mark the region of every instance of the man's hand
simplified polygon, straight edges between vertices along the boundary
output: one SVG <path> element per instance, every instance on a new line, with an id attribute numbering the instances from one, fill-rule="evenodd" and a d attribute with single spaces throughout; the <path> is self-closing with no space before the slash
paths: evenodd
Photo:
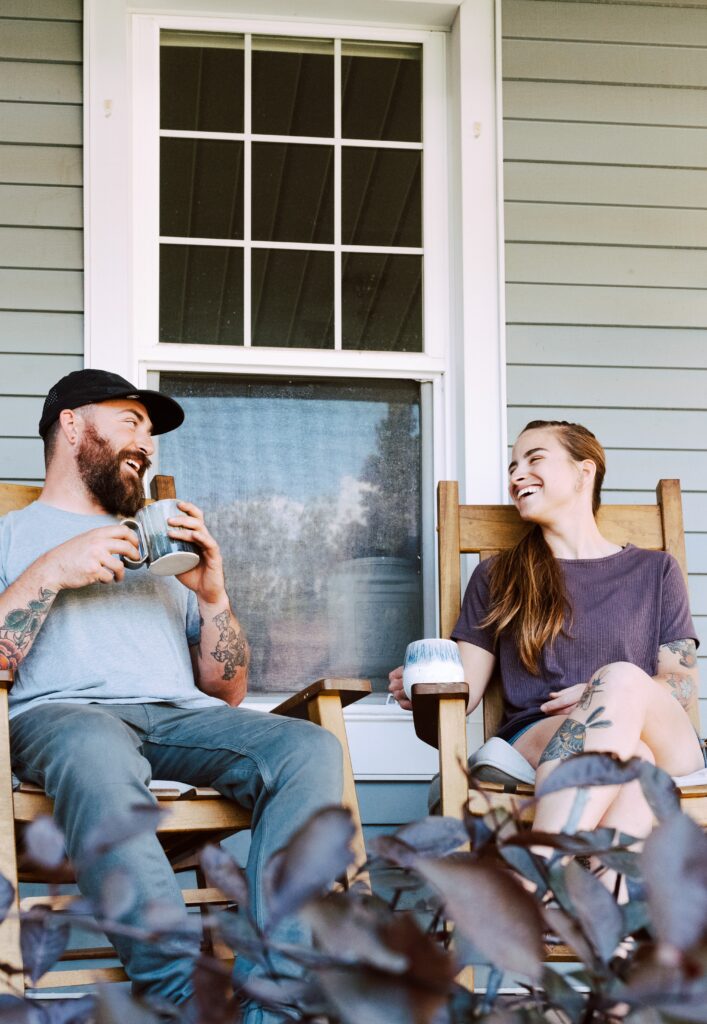
<path id="1" fill-rule="evenodd" d="M 96 583 L 108 584 L 121 581 L 124 577 L 125 567 L 119 556 L 126 556 L 132 560 L 139 560 L 140 555 L 135 532 L 128 527 L 116 524 L 87 531 L 49 551 L 38 559 L 36 564 L 40 572 L 44 586 L 54 591 L 79 588 Z"/>
<path id="2" fill-rule="evenodd" d="M 193 543 L 200 549 L 201 559 L 197 566 L 177 576 L 181 583 L 194 592 L 201 601 L 208 605 L 227 604 L 223 564 L 219 546 L 209 532 L 205 524 L 203 512 L 196 506 L 188 502 L 179 501 L 178 506 L 184 514 L 167 520 L 170 527 L 169 534 L 172 538 Z"/>
<path id="3" fill-rule="evenodd" d="M 403 667 L 399 666 L 389 673 L 389 691 L 403 710 L 412 710 L 412 704 L 405 693 L 403 686 Z"/>
<path id="4" fill-rule="evenodd" d="M 560 691 L 554 691 L 549 694 L 550 699 L 540 706 L 540 710 L 547 715 L 567 715 L 578 705 L 584 693 L 587 688 L 587 684 L 580 683 L 568 687 Z"/>

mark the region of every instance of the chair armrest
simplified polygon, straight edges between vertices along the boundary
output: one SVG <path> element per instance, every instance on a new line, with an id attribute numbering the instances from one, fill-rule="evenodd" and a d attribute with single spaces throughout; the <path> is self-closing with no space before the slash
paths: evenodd
<path id="1" fill-rule="evenodd" d="M 11 689 L 14 682 L 14 671 L 10 668 L 5 670 L 0 670 L 0 689 L 8 690 Z"/>
<path id="2" fill-rule="evenodd" d="M 293 718 L 309 720 L 308 705 L 319 696 L 325 694 L 340 697 L 342 708 L 371 693 L 371 684 L 369 679 L 337 678 L 327 678 L 317 680 L 272 709 L 271 713 Z"/>
<path id="3" fill-rule="evenodd" d="M 469 688 L 468 682 L 462 683 L 426 683 L 415 684 L 412 689 L 413 719 L 416 735 L 427 744 L 439 748 L 439 729 L 440 703 L 442 699 L 464 700 L 464 710 L 468 704 Z"/>

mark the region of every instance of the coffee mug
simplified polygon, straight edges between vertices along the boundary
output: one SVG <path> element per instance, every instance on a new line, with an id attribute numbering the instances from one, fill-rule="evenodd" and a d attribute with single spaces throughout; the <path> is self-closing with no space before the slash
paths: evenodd
<path id="1" fill-rule="evenodd" d="M 403 686 L 408 699 L 411 699 L 412 686 L 419 683 L 456 683 L 465 681 L 464 671 L 457 645 L 454 641 L 437 638 L 412 641 L 406 649 L 403 667 Z"/>
<path id="2" fill-rule="evenodd" d="M 136 569 L 146 564 L 152 573 L 162 576 L 177 575 L 195 567 L 200 559 L 199 549 L 194 544 L 170 537 L 168 519 L 185 514 L 179 509 L 177 499 L 163 499 L 146 506 L 139 510 L 133 518 L 124 518 L 122 522 L 137 533 L 141 558 L 136 561 L 123 556 L 123 561 L 127 568 Z"/>

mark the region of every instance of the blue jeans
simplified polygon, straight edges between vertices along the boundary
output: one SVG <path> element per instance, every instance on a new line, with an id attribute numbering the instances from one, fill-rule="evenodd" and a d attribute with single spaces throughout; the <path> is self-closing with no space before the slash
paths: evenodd
<path id="1" fill-rule="evenodd" d="M 342 752 L 338 739 L 317 725 L 245 709 L 222 706 L 184 710 L 167 704 L 126 705 L 47 703 L 27 711 L 11 720 L 13 769 L 22 780 L 40 784 L 54 801 L 54 818 L 65 835 L 68 857 L 79 864 L 85 837 L 101 824 L 127 812 L 132 804 L 155 804 L 148 787 L 152 777 L 212 787 L 252 811 L 252 840 L 246 869 L 253 901 L 252 911 L 260 927 L 266 920 L 261 877 L 266 860 L 320 807 L 342 801 Z M 138 889 L 133 910 L 120 919 L 123 923 L 141 925 L 141 912 L 151 900 L 172 905 L 176 914 L 187 916 L 177 881 L 155 834 L 147 833 L 123 843 L 77 874 L 79 889 L 87 897 L 97 901 L 106 876 L 117 869 L 128 873 Z M 180 939 L 169 956 L 144 943 L 115 935 L 114 944 L 135 991 L 180 1003 L 190 998 L 193 959 L 198 951 L 198 940 Z M 299 922 L 290 920 L 277 935 L 290 941 L 307 940 Z M 247 1024 L 279 1021 L 281 1016 L 250 1010 Z"/>

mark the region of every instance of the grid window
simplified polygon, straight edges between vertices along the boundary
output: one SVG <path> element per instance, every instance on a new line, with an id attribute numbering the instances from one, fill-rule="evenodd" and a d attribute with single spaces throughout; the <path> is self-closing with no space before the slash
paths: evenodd
<path id="1" fill-rule="evenodd" d="M 190 32 L 162 30 L 160 52 L 160 342 L 423 353 L 422 86 L 422 45 Z"/>

